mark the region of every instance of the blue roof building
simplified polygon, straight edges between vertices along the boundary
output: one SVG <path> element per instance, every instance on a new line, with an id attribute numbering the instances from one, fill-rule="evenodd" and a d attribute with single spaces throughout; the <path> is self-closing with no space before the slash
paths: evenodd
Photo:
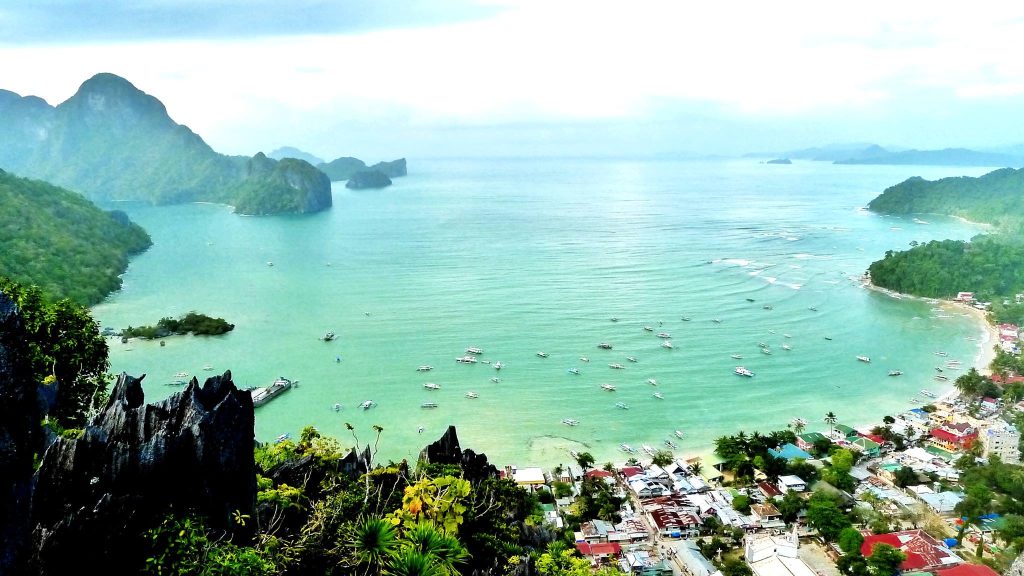
<path id="1" fill-rule="evenodd" d="M 811 458 L 810 454 L 791 443 L 788 443 L 783 445 L 780 449 L 769 449 L 768 451 L 773 457 L 787 459 L 785 460 L 804 459 L 806 460 Z"/>

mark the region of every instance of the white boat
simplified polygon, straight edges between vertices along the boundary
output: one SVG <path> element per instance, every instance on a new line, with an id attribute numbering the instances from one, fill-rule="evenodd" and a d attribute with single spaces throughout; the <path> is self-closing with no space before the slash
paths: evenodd
<path id="1" fill-rule="evenodd" d="M 213 366 L 209 364 L 207 364 L 202 367 L 202 370 L 207 371 L 211 371 L 213 370 Z"/>
<path id="2" fill-rule="evenodd" d="M 325 342 L 329 342 L 335 339 L 336 338 L 336 334 L 332 331 L 327 331 L 321 338 L 321 340 Z"/>
<path id="3" fill-rule="evenodd" d="M 497 370 L 501 370 L 504 366 L 503 362 L 497 361 L 495 363 L 494 361 L 493 367 Z"/>
<path id="4" fill-rule="evenodd" d="M 430 390 L 438 390 L 442 387 L 438 384 L 430 382 L 423 384 L 423 388 Z"/>
<path id="5" fill-rule="evenodd" d="M 680 318 L 682 319 L 680 320 L 685 321 L 689 321 L 692 319 L 689 317 L 685 316 Z"/>
<path id="6" fill-rule="evenodd" d="M 870 363 L 870 359 L 868 356 L 860 355 L 855 358 L 859 361 L 867 363 Z"/>
<path id="7" fill-rule="evenodd" d="M 626 360 L 627 359 L 630 362 L 634 363 L 638 362 L 637 358 L 633 356 L 627 356 Z"/>
<path id="8" fill-rule="evenodd" d="M 898 376 L 903 375 L 903 372 L 900 370 L 890 370 L 888 373 L 889 376 Z"/>
<path id="9" fill-rule="evenodd" d="M 622 402 L 617 402 L 616 405 L 617 408 L 629 410 L 629 406 L 626 403 Z"/>
<path id="10" fill-rule="evenodd" d="M 621 444 L 620 445 L 620 449 L 625 452 L 630 453 L 634 453 L 637 451 L 636 450 L 627 444 L 623 443 Z"/>
<path id="11" fill-rule="evenodd" d="M 283 377 L 279 377 L 271 385 L 261 388 L 257 388 L 250 390 L 254 407 L 260 407 L 282 394 L 293 386 L 296 382 Z"/>
<path id="12" fill-rule="evenodd" d="M 339 403 L 335 403 L 333 407 L 333 410 L 337 412 L 342 410 L 342 405 Z"/>
<path id="13" fill-rule="evenodd" d="M 489 380 L 493 383 L 500 383 L 500 378 L 496 377 L 493 377 Z"/>
<path id="14" fill-rule="evenodd" d="M 588 362 L 590 361 L 588 357 L 580 357 L 579 360 L 583 362 Z"/>
<path id="15" fill-rule="evenodd" d="M 674 450 L 674 449 L 678 449 L 678 445 L 670 439 L 665 439 L 664 443 L 667 447 Z"/>
<path id="16" fill-rule="evenodd" d="M 360 409 L 367 410 L 371 408 L 376 406 L 376 402 L 372 400 L 366 400 L 359 405 Z"/>
<path id="17" fill-rule="evenodd" d="M 918 392 L 922 395 L 931 398 L 935 398 L 938 396 L 933 392 L 927 389 L 923 389 Z"/>
<path id="18" fill-rule="evenodd" d="M 434 402 L 425 402 L 421 403 L 421 408 L 437 408 L 438 404 Z"/>
<path id="19" fill-rule="evenodd" d="M 468 355 L 456 358 L 456 362 L 459 363 L 468 364 L 477 363 L 477 360 L 475 356 Z"/>
<path id="20" fill-rule="evenodd" d="M 682 431 L 678 430 L 676 430 L 675 429 L 674 434 L 677 438 L 683 438 L 684 435 Z"/>
<path id="21" fill-rule="evenodd" d="M 574 367 L 572 368 L 567 369 L 567 372 L 572 374 L 579 375 L 580 373 L 579 369 Z"/>
<path id="22" fill-rule="evenodd" d="M 763 349 L 769 347 L 768 344 L 767 344 L 763 342 L 758 342 L 758 346 Z"/>
<path id="23" fill-rule="evenodd" d="M 424 372 L 429 371 L 433 369 L 433 366 L 429 365 L 422 365 L 416 368 L 416 370 L 420 372 Z"/>
<path id="24" fill-rule="evenodd" d="M 742 359 L 743 357 L 742 355 L 738 354 L 733 354 L 732 353 L 731 358 L 736 359 Z"/>
<path id="25" fill-rule="evenodd" d="M 655 398 L 658 399 L 664 399 L 664 397 L 663 393 L 659 392 L 655 392 L 651 395 Z"/>
<path id="26" fill-rule="evenodd" d="M 767 355 L 771 355 L 773 353 L 772 352 L 769 348 L 765 347 L 766 348 L 761 348 L 760 352 Z"/>
<path id="27" fill-rule="evenodd" d="M 948 353 L 946 352 L 941 351 L 938 351 L 934 352 L 935 355 L 944 357 L 948 356 Z"/>
<path id="28" fill-rule="evenodd" d="M 812 306 L 811 306 L 807 308 L 809 309 L 808 310 L 817 312 L 819 310 L 816 307 Z"/>
<path id="29" fill-rule="evenodd" d="M 470 347 L 465 350 L 466 354 L 471 354 L 478 355 L 483 354 L 483 350 L 481 348 L 475 347 Z"/>
<path id="30" fill-rule="evenodd" d="M 722 320 L 718 318 L 714 318 L 713 320 L 712 318 L 712 322 L 717 324 L 722 322 Z"/>
<path id="31" fill-rule="evenodd" d="M 647 379 L 647 383 L 653 386 L 657 386 L 658 384 L 656 380 L 652 378 L 648 378 L 650 379 Z"/>
<path id="32" fill-rule="evenodd" d="M 655 454 L 655 450 L 650 445 L 644 444 L 643 443 L 642 448 L 643 452 L 650 456 L 652 456 Z"/>
<path id="33" fill-rule="evenodd" d="M 644 326 L 643 329 L 644 331 L 653 332 L 653 327 L 649 326 Z"/>
<path id="34" fill-rule="evenodd" d="M 536 356 L 540 357 L 541 358 L 546 358 L 550 355 L 549 354 L 545 352 L 539 351 L 540 352 L 536 352 Z"/>
<path id="35" fill-rule="evenodd" d="M 672 349 L 673 345 L 671 341 L 666 340 L 661 343 L 661 347 L 668 349 Z"/>
<path id="36" fill-rule="evenodd" d="M 624 369 L 625 367 L 624 365 L 617 363 L 611 363 L 613 364 L 608 364 L 609 368 L 616 369 Z"/>
<path id="37" fill-rule="evenodd" d="M 579 423 L 579 421 L 575 419 L 567 418 L 562 420 L 562 423 L 569 426 L 577 426 Z"/>
<path id="38" fill-rule="evenodd" d="M 467 392 L 466 391 L 465 397 L 471 399 L 475 399 L 479 397 L 478 393 L 471 391 Z"/>
<path id="39" fill-rule="evenodd" d="M 788 344 L 784 344 L 786 343 L 782 344 L 782 348 L 785 350 L 792 350 L 792 347 Z"/>
<path id="40" fill-rule="evenodd" d="M 783 334 L 784 338 L 792 338 L 792 336 L 788 334 L 785 333 Z"/>
<path id="41" fill-rule="evenodd" d="M 173 375 L 176 378 L 186 379 L 191 376 L 189 372 L 183 371 L 181 371 Z"/>
<path id="42" fill-rule="evenodd" d="M 604 390 L 609 391 L 613 391 L 617 390 L 615 385 L 606 383 L 607 384 L 602 384 L 600 387 Z"/>
<path id="43" fill-rule="evenodd" d="M 603 349 L 609 350 L 613 348 L 612 344 L 607 343 L 603 342 L 597 345 L 598 348 Z"/>
<path id="44" fill-rule="evenodd" d="M 610 320 L 612 322 L 618 322 L 619 320 L 619 318 L 615 317 L 611 317 Z"/>
<path id="45" fill-rule="evenodd" d="M 935 381 L 945 382 L 949 380 L 949 378 L 945 376 L 941 375 L 937 375 L 933 377 Z"/>
<path id="46" fill-rule="evenodd" d="M 280 443 L 290 439 L 292 434 L 288 433 L 284 433 L 276 437 L 275 442 L 276 443 Z"/>
<path id="47" fill-rule="evenodd" d="M 662 332 L 657 334 L 657 337 L 665 339 L 670 338 L 671 338 L 671 335 L 669 333 L 665 332 Z"/>
<path id="48" fill-rule="evenodd" d="M 734 370 L 734 374 L 746 377 L 753 377 L 754 373 L 748 369 L 742 366 L 737 366 Z"/>
<path id="49" fill-rule="evenodd" d="M 167 385 L 178 386 L 185 386 L 187 383 L 187 381 L 182 379 L 177 379 L 167 383 Z"/>

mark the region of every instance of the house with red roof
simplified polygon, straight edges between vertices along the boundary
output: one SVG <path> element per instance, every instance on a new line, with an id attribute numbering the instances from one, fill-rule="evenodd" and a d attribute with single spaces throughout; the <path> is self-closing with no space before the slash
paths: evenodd
<path id="1" fill-rule="evenodd" d="M 906 554 L 906 559 L 900 566 L 900 571 L 927 571 L 954 566 L 963 563 L 962 559 L 956 555 L 943 544 L 921 530 L 909 530 L 898 532 L 866 536 L 861 547 L 862 556 L 870 557 L 875 546 L 881 543 L 890 545 Z"/>
<path id="2" fill-rule="evenodd" d="M 620 469 L 620 474 L 628 481 L 636 476 L 644 475 L 646 473 L 642 467 L 634 466 L 627 466 Z"/>
<path id="3" fill-rule="evenodd" d="M 599 543 L 577 542 L 576 547 L 580 554 L 591 561 L 592 564 L 596 564 L 613 561 L 619 557 L 621 553 L 621 547 L 617 542 L 605 543 Z"/>
<path id="4" fill-rule="evenodd" d="M 935 572 L 936 576 L 1000 576 L 999 573 L 987 566 L 983 565 L 965 563 L 950 568 L 940 569 Z"/>
<path id="5" fill-rule="evenodd" d="M 994 383 L 1003 385 L 1007 384 L 1020 383 L 1024 382 L 1024 376 L 1012 375 L 1005 378 L 997 373 L 991 375 L 990 378 Z"/>
<path id="6" fill-rule="evenodd" d="M 955 424 L 945 424 L 940 427 L 932 429 L 930 433 L 932 442 L 941 448 L 948 451 L 957 451 L 967 449 L 978 439 L 978 431 L 970 425 L 965 423 L 957 423 Z"/>

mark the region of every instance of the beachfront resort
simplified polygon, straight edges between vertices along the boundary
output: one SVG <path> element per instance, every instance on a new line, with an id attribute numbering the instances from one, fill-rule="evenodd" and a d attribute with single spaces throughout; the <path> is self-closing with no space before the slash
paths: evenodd
<path id="1" fill-rule="evenodd" d="M 944 397 L 922 390 L 928 403 L 885 418 L 878 425 L 851 427 L 830 411 L 814 430 L 806 430 L 806 421 L 792 422 L 787 430 L 719 438 L 713 455 L 687 458 L 644 446 L 645 455 L 623 446 L 625 463 L 595 463 L 589 454 L 573 454 L 553 469 L 505 467 L 504 476 L 541 495 L 548 521 L 561 529 L 573 522 L 576 549 L 595 567 L 613 566 L 631 574 L 707 576 L 816 576 L 905 574 L 943 576 L 996 576 L 1013 563 L 1012 574 L 1021 573 L 1008 544 L 1020 536 L 1002 512 L 1013 509 L 1020 495 L 993 480 L 1021 463 L 1019 424 L 1024 418 L 1024 376 L 996 374 L 989 379 L 973 371 L 962 378 L 984 378 L 992 387 L 979 389 L 963 383 Z M 1000 348 L 1018 354 L 1019 329 L 1000 325 Z"/>

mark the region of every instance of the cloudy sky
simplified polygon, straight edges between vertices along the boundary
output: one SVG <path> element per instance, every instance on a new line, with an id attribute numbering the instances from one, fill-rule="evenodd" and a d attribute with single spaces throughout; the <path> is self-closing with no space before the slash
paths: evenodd
<path id="1" fill-rule="evenodd" d="M 953 2 L 821 2 L 541 1 L 207 0 L 0 0 L 0 88 L 40 96 L 53 105 L 69 98 L 83 81 L 97 72 L 115 72 L 164 102 L 175 121 L 190 126 L 220 152 L 244 155 L 289 144 L 327 158 L 350 154 L 374 160 L 400 156 L 489 155 L 737 154 L 754 151 L 778 151 L 833 142 L 868 142 L 919 148 L 955 146 L 992 147 L 1024 142 L 1015 113 L 1024 105 L 1024 5 Z"/>

